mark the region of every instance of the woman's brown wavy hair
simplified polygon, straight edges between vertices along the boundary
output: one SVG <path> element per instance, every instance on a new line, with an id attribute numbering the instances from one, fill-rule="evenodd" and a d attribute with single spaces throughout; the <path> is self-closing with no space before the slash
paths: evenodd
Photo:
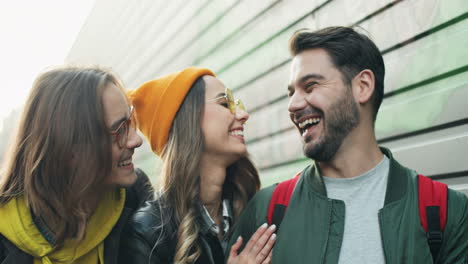
<path id="1" fill-rule="evenodd" d="M 3 165 L 0 186 L 0 206 L 20 195 L 24 196 L 34 215 L 43 221 L 54 234 L 56 245 L 61 246 L 65 240 L 70 238 L 80 240 L 84 237 L 88 220 L 92 213 L 89 207 L 88 197 L 92 195 L 110 173 L 112 164 L 111 149 L 111 138 L 105 123 L 102 99 L 103 90 L 110 82 L 121 88 L 117 78 L 108 71 L 96 68 L 65 67 L 46 71 L 36 79 L 23 110 L 16 136 L 10 147 Z"/>
<path id="2" fill-rule="evenodd" d="M 204 140 L 201 125 L 205 102 L 205 81 L 200 77 L 192 86 L 176 115 L 172 125 L 167 144 L 162 154 L 163 165 L 161 177 L 162 181 L 161 185 L 162 207 L 172 208 L 171 216 L 163 215 L 164 222 L 168 224 L 171 220 L 178 227 L 177 234 L 177 243 L 174 263 L 192 263 L 201 255 L 201 248 L 198 242 L 199 227 L 197 223 L 200 198 L 200 163 L 202 154 L 204 150 Z M 223 196 L 229 195 L 233 205 L 234 219 L 237 219 L 249 200 L 260 189 L 260 182 L 257 170 L 246 155 L 227 168 L 226 179 L 223 188 Z"/>

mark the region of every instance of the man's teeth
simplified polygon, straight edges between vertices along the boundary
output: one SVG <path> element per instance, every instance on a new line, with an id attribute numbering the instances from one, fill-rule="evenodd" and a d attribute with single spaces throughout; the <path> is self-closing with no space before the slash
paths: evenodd
<path id="1" fill-rule="evenodd" d="M 131 159 L 127 159 L 127 160 L 122 161 L 118 163 L 118 166 L 121 167 L 127 166 L 131 164 L 132 162 L 132 160 Z"/>
<path id="2" fill-rule="evenodd" d="M 319 123 L 321 119 L 320 117 L 316 117 L 314 118 L 310 118 L 298 124 L 299 127 L 302 131 L 302 136 L 305 136 L 308 131 L 310 128 L 311 127 Z"/>
<path id="3" fill-rule="evenodd" d="M 239 136 L 244 136 L 244 132 L 241 130 L 234 130 L 229 132 L 230 135 Z"/>
<path id="4" fill-rule="evenodd" d="M 311 118 L 304 121 L 300 123 L 299 124 L 299 128 L 303 129 L 305 126 L 309 124 L 314 125 L 320 122 L 321 118 L 317 117 L 318 118 Z"/>

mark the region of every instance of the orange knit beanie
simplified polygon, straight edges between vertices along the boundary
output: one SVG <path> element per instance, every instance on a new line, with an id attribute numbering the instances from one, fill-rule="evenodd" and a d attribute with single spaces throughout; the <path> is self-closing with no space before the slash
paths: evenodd
<path id="1" fill-rule="evenodd" d="M 136 89 L 128 92 L 127 94 L 133 105 L 138 127 L 148 140 L 154 153 L 160 156 L 167 142 L 169 132 L 176 114 L 186 95 L 193 84 L 198 78 L 204 75 L 208 75 L 215 76 L 212 71 L 203 68 L 189 67 L 179 72 L 173 73 L 145 83 Z"/>

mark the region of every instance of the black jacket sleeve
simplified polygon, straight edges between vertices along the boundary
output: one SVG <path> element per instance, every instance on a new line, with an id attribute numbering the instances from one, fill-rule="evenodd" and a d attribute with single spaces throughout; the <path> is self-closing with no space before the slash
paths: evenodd
<path id="1" fill-rule="evenodd" d="M 159 209 L 159 205 L 157 201 L 145 202 L 147 203 L 135 213 L 127 224 L 122 235 L 120 252 L 119 263 L 148 264 L 172 263 L 173 256 L 175 248 L 175 239 L 171 239 L 173 232 L 169 224 L 163 223 Z"/>

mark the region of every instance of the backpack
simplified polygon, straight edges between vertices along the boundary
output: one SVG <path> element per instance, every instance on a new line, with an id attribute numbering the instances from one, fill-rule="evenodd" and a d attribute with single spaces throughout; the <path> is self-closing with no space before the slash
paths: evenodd
<path id="1" fill-rule="evenodd" d="M 443 231 L 445 227 L 447 214 L 447 185 L 433 180 L 423 175 L 418 175 L 418 194 L 419 214 L 422 226 L 426 232 L 428 244 L 434 261 L 435 262 L 441 247 L 443 238 Z M 291 196 L 302 173 L 298 173 L 295 177 L 280 183 L 276 186 L 272 194 L 268 208 L 267 221 L 269 225 L 275 224 L 278 230 L 288 207 Z"/>

